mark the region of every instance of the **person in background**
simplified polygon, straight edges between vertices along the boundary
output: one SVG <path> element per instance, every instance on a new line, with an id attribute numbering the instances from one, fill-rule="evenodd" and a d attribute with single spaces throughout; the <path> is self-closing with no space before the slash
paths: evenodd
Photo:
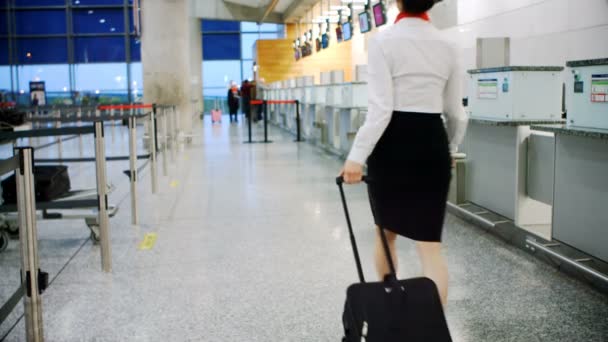
<path id="1" fill-rule="evenodd" d="M 39 104 L 39 100 L 37 94 L 34 94 L 32 100 L 32 105 L 34 106 L 38 106 Z"/>
<path id="2" fill-rule="evenodd" d="M 258 89 L 258 84 L 256 80 L 253 80 L 250 84 L 250 94 L 251 100 L 261 100 L 261 98 L 259 98 Z M 256 112 L 253 118 L 254 122 L 259 122 L 262 118 L 262 105 L 254 105 L 252 111 L 252 112 Z"/>
<path id="3" fill-rule="evenodd" d="M 228 101 L 229 114 L 230 118 L 230 122 L 238 122 L 238 114 L 240 98 L 240 94 L 237 85 L 234 81 L 231 81 L 231 85 L 228 91 L 227 101 Z"/>
<path id="4" fill-rule="evenodd" d="M 264 78 L 260 78 L 256 83 L 256 99 L 260 100 L 264 100 L 265 82 Z M 257 119 L 259 120 L 263 120 L 263 113 L 265 110 L 266 103 L 263 104 L 258 106 L 257 111 Z"/>
<path id="5" fill-rule="evenodd" d="M 241 86 L 242 109 L 242 110 L 246 118 L 249 119 L 250 117 L 251 108 L 250 104 L 251 98 L 251 87 L 249 81 L 248 79 L 244 80 Z"/>
<path id="6" fill-rule="evenodd" d="M 434 6 L 436 0 L 396 0 L 400 11 L 396 24 L 377 34 L 369 40 L 368 73 L 368 114 L 365 122 L 358 132 L 351 151 L 341 172 L 347 184 L 362 182 L 363 166 L 367 162 L 368 189 L 372 211 L 377 228 L 376 247 L 376 268 L 381 279 L 391 272 L 382 247 L 380 228 L 385 230 L 393 260 L 397 266 L 395 243 L 398 234 L 415 241 L 425 276 L 433 280 L 437 286 L 443 304 L 447 304 L 448 284 L 448 271 L 442 252 L 441 240 L 446 208 L 446 204 L 453 163 L 450 153 L 455 153 L 465 134 L 468 120 L 462 104 L 462 67 L 459 61 L 459 51 L 456 46 L 445 41 L 439 31 L 431 23 L 427 12 Z M 445 126 L 441 113 L 446 119 Z"/>

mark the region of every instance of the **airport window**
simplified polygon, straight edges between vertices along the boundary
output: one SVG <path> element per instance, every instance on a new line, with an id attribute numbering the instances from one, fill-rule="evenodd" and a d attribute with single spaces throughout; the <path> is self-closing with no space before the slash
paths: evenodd
<path id="1" fill-rule="evenodd" d="M 67 48 L 67 42 L 66 38 L 21 38 L 16 41 L 17 49 L 17 60 L 19 64 L 45 64 L 68 63 Z"/>
<path id="2" fill-rule="evenodd" d="M 280 38 L 278 33 L 260 33 L 259 39 L 264 40 L 269 40 L 278 39 Z"/>
<path id="3" fill-rule="evenodd" d="M 127 67 L 126 63 L 95 63 L 93 64 L 78 64 L 75 66 L 76 84 L 76 90 L 80 92 L 88 92 L 97 94 L 118 93 L 125 95 L 127 88 Z"/>
<path id="4" fill-rule="evenodd" d="M 8 32 L 8 26 L 5 24 L 8 23 L 8 11 L 0 10 L 0 35 L 6 35 Z M 0 7 L 4 6 L 0 4 Z"/>
<path id="5" fill-rule="evenodd" d="M 0 66 L 0 92 L 4 92 L 9 90 L 11 89 L 10 74 L 10 67 L 8 66 Z"/>
<path id="6" fill-rule="evenodd" d="M 82 6 L 99 5 L 117 5 L 119 6 L 124 4 L 123 0 L 71 0 L 72 4 L 73 5 L 78 6 L 78 5 Z M 132 0 L 128 2 L 132 3 Z"/>
<path id="7" fill-rule="evenodd" d="M 75 59 L 76 63 L 114 62 L 125 61 L 125 38 L 121 36 L 119 37 L 77 37 L 75 40 Z"/>
<path id="8" fill-rule="evenodd" d="M 253 80 L 254 73 L 253 72 L 253 61 L 251 60 L 246 60 L 242 62 L 243 78 L 244 79 Z"/>
<path id="9" fill-rule="evenodd" d="M 241 59 L 240 36 L 237 32 L 234 34 L 203 34 L 202 40 L 203 48 L 203 60 L 228 60 Z"/>
<path id="10" fill-rule="evenodd" d="M 17 35 L 31 35 L 66 34 L 66 14 L 65 10 L 21 10 L 15 12 L 16 31 Z"/>
<path id="11" fill-rule="evenodd" d="M 58 6 L 65 5 L 65 0 L 15 0 L 14 3 L 16 7 L 22 7 L 41 6 Z"/>
<path id="12" fill-rule="evenodd" d="M 8 51 L 9 51 L 8 46 L 8 39 L 2 38 L 0 38 L 0 65 L 7 65 L 9 64 Z"/>
<path id="13" fill-rule="evenodd" d="M 119 8 L 120 9 L 82 9 L 73 11 L 73 19 L 74 31 L 76 34 L 81 33 L 123 33 L 125 29 L 124 24 L 124 14 L 123 9 Z"/>
<path id="14" fill-rule="evenodd" d="M 253 55 L 253 47 L 254 43 L 258 40 L 260 34 L 256 33 L 252 34 L 248 33 L 244 34 L 241 35 L 241 46 L 242 54 L 241 58 L 244 59 L 252 59 Z"/>
<path id="15" fill-rule="evenodd" d="M 135 37 L 131 37 L 130 39 L 131 61 L 133 62 L 137 62 L 141 61 L 141 41 L 140 39 Z"/>
<path id="16" fill-rule="evenodd" d="M 132 63 L 129 65 L 131 76 L 131 81 L 130 90 L 133 101 L 139 102 L 143 100 L 143 68 L 141 63 Z"/>
<path id="17" fill-rule="evenodd" d="M 228 87 L 231 81 L 236 82 L 240 87 L 241 81 L 241 64 L 239 60 L 234 60 L 232 61 L 203 61 L 203 79 L 204 95 L 214 97 L 214 96 L 225 97 L 227 93 Z"/>
<path id="18" fill-rule="evenodd" d="M 69 92 L 70 88 L 69 75 L 69 66 L 66 64 L 55 64 L 51 65 L 47 64 L 41 65 L 26 65 L 17 67 L 18 75 L 18 84 L 19 92 L 29 92 L 29 81 L 44 81 L 47 92 L 59 94 Z"/>

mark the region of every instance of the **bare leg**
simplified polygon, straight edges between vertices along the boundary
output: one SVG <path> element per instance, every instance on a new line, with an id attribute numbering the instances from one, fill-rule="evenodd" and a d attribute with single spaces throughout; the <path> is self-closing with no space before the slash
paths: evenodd
<path id="1" fill-rule="evenodd" d="M 434 281 L 438 288 L 443 306 L 445 307 L 447 303 L 448 289 L 448 271 L 441 249 L 441 243 L 437 242 L 417 242 L 417 249 L 421 260 L 424 276 L 429 278 Z"/>
<path id="2" fill-rule="evenodd" d="M 390 268 L 383 245 L 382 240 L 380 233 L 380 229 L 377 227 L 376 231 L 375 254 L 375 260 L 377 273 L 381 281 L 386 275 L 390 274 Z M 384 229 L 394 266 L 397 271 L 398 267 L 398 260 L 396 252 L 396 243 L 397 234 Z"/>

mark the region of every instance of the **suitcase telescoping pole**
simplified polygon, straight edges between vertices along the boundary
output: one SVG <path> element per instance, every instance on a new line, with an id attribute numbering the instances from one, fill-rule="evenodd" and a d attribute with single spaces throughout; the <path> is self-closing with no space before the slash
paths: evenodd
<path id="1" fill-rule="evenodd" d="M 350 239 L 353 252 L 356 263 L 358 275 L 361 283 L 365 283 L 361 262 L 354 233 L 346 200 L 343 187 L 344 182 L 344 178 L 341 176 L 336 179 L 336 182 L 339 188 L 344 211 L 349 231 Z M 380 233 L 384 251 L 388 262 L 391 273 L 391 280 L 396 282 L 396 270 L 390 252 L 386 235 L 383 229 L 379 228 Z M 366 177 L 362 177 L 364 182 L 368 182 L 369 181 Z"/>

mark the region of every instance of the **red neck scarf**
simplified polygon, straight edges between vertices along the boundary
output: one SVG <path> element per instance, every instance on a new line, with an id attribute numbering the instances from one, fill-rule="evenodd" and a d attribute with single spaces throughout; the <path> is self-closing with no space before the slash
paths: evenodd
<path id="1" fill-rule="evenodd" d="M 397 23 L 401 20 L 407 18 L 418 18 L 426 21 L 430 21 L 430 16 L 429 18 L 428 12 L 421 13 L 419 14 L 415 14 L 403 11 L 404 12 L 400 12 L 396 19 L 395 23 Z"/>

